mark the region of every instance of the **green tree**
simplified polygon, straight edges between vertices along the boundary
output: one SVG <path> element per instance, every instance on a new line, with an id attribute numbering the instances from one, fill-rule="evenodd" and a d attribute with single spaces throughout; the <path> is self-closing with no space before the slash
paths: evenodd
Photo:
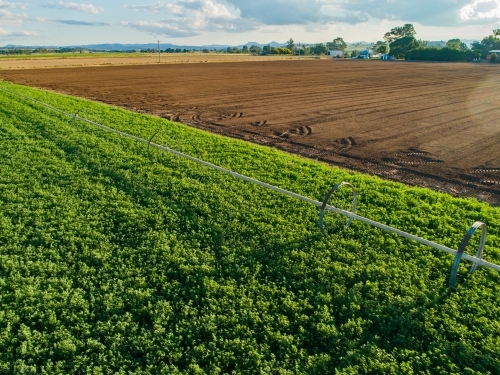
<path id="1" fill-rule="evenodd" d="M 477 50 L 481 50 L 482 49 L 482 45 L 481 42 L 477 41 L 475 41 L 471 43 L 471 49 L 477 51 Z"/>
<path id="2" fill-rule="evenodd" d="M 428 61 L 472 61 L 477 57 L 477 53 L 469 50 L 465 51 L 461 51 L 457 49 L 453 49 L 448 47 L 441 48 L 435 47 L 424 48 L 420 47 L 409 51 L 405 54 L 405 60 Z"/>
<path id="3" fill-rule="evenodd" d="M 271 45 L 268 45 L 263 47 L 263 52 L 267 55 L 276 53 L 275 52 L 275 48 L 270 46 Z"/>
<path id="4" fill-rule="evenodd" d="M 404 26 L 400 27 L 396 27 L 392 29 L 384 35 L 384 40 L 386 40 L 389 44 L 393 42 L 398 39 L 406 37 L 413 37 L 416 33 L 416 32 L 413 25 L 411 24 L 405 24 Z"/>
<path id="5" fill-rule="evenodd" d="M 350 55 L 351 58 L 358 57 L 359 55 L 359 51 L 357 50 L 353 50 Z"/>
<path id="6" fill-rule="evenodd" d="M 331 42 L 328 42 L 327 44 L 327 48 L 331 50 L 338 50 L 344 52 L 346 51 L 347 45 L 343 39 L 344 38 L 338 37 Z"/>
<path id="7" fill-rule="evenodd" d="M 481 54 L 484 59 L 490 50 L 493 50 L 500 49 L 500 38 L 498 38 L 494 35 L 490 35 L 484 38 L 483 38 L 481 42 L 473 42 L 471 46 L 473 51 L 477 52 Z"/>
<path id="8" fill-rule="evenodd" d="M 496 63 L 498 60 L 498 55 L 497 53 L 493 53 L 490 58 L 490 62 L 492 63 Z"/>
<path id="9" fill-rule="evenodd" d="M 459 39 L 451 39 L 446 43 L 446 47 L 452 49 L 462 51 L 464 52 L 469 50 L 469 49 L 465 43 L 464 43 Z"/>
<path id="10" fill-rule="evenodd" d="M 376 53 L 385 54 L 389 52 L 389 47 L 385 41 L 377 41 L 373 47 L 374 52 Z"/>
<path id="11" fill-rule="evenodd" d="M 494 29 L 492 32 L 494 37 L 500 36 L 500 29 Z"/>
<path id="12" fill-rule="evenodd" d="M 290 38 L 287 43 L 287 44 L 286 48 L 290 50 L 291 51 L 293 51 L 295 47 L 294 40 L 291 38 Z"/>
<path id="13" fill-rule="evenodd" d="M 242 53 L 248 54 L 249 52 L 249 50 L 248 46 L 243 46 L 242 51 Z"/>
<path id="14" fill-rule="evenodd" d="M 420 47 L 418 41 L 412 36 L 406 36 L 395 40 L 390 44 L 390 50 L 391 54 L 398 59 L 404 59 L 406 53 L 413 49 Z"/>
<path id="15" fill-rule="evenodd" d="M 260 53 L 262 49 L 261 47 L 254 45 L 252 45 L 249 49 L 249 51 L 253 54 L 258 54 L 256 55 L 260 54 Z"/>
<path id="16" fill-rule="evenodd" d="M 281 47 L 277 48 L 274 48 L 274 53 L 280 55 L 286 55 L 291 54 L 291 50 L 287 48 Z"/>
<path id="17" fill-rule="evenodd" d="M 319 43 L 312 47 L 312 51 L 315 55 L 326 54 L 327 50 L 327 48 L 323 43 Z"/>

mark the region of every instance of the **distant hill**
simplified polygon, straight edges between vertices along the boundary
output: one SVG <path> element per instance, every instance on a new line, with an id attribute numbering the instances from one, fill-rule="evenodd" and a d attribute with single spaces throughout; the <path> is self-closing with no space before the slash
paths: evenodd
<path id="1" fill-rule="evenodd" d="M 133 50 L 154 49 L 158 49 L 158 43 L 134 44 L 108 43 L 104 44 L 90 44 L 82 45 L 60 46 L 34 46 L 8 45 L 0 48 L 49 48 L 53 49 L 58 48 L 79 48 L 98 51 L 128 51 Z M 280 43 L 273 41 L 273 42 L 264 44 L 255 42 L 249 42 L 245 44 L 237 45 L 220 44 L 204 45 L 177 45 L 169 43 L 160 43 L 160 49 L 163 50 L 170 48 L 175 49 L 179 49 L 198 50 L 207 49 L 211 50 L 216 49 L 218 50 L 230 47 L 236 47 L 241 48 L 244 46 L 251 47 L 252 45 L 256 45 L 262 47 L 269 45 L 273 47 L 278 47 L 285 46 L 287 43 Z"/>
<path id="2" fill-rule="evenodd" d="M 31 46 L 9 45 L 0 48 L 53 48 L 79 48 L 100 51 L 124 51 L 150 49 L 158 49 L 158 43 L 132 44 L 110 43 L 105 44 L 89 44 L 81 45 L 59 46 Z M 223 44 L 197 45 L 179 45 L 168 43 L 160 43 L 160 49 L 163 50 L 170 48 L 175 49 L 202 50 L 202 49 L 217 50 L 233 47 L 241 48 L 245 46 L 250 47 L 254 45 L 261 47 L 269 45 L 272 47 L 283 47 L 287 45 L 287 42 L 282 43 L 274 41 L 268 43 L 248 42 L 244 44 L 235 45 Z M 369 42 L 363 42 L 351 43 L 346 43 L 350 46 L 360 45 L 359 46 L 369 45 Z M 300 43 L 302 45 L 313 45 L 318 43 Z M 300 42 L 295 42 L 297 46 L 299 43 Z"/>
<path id="3" fill-rule="evenodd" d="M 94 44 L 71 46 L 67 47 L 78 47 L 87 49 L 109 51 L 126 51 L 133 50 L 154 49 L 158 49 L 158 43 L 136 44 L 126 44 L 115 43 L 111 44 Z M 176 45 L 169 43 L 160 43 L 160 49 L 163 50 L 170 48 L 191 49 L 202 49 L 206 47 L 183 45 Z"/>
<path id="4" fill-rule="evenodd" d="M 110 43 L 104 44 L 90 44 L 82 45 L 60 46 L 33 46 L 7 45 L 1 48 L 30 48 L 34 49 L 39 48 L 48 48 L 52 49 L 61 48 L 79 48 L 98 51 L 131 51 L 147 49 L 158 49 L 158 43 L 132 44 Z M 218 50 L 225 49 L 229 47 L 236 47 L 241 48 L 245 46 L 250 47 L 254 45 L 261 47 L 261 48 L 267 45 L 274 47 L 281 47 L 286 46 L 287 43 L 281 43 L 274 41 L 268 43 L 249 42 L 244 44 L 236 45 L 223 44 L 199 45 L 179 45 L 168 43 L 160 43 L 160 49 L 164 50 L 169 48 L 176 49 L 201 50 L 205 49 L 214 50 Z M 348 50 L 362 50 L 370 47 L 371 43 L 364 41 L 360 41 L 358 42 L 346 42 Z M 428 41 L 428 46 L 444 47 L 446 45 L 446 41 Z M 469 46 L 474 41 L 463 39 L 462 41 Z M 318 43 L 299 43 L 302 45 L 313 45 Z M 298 45 L 299 41 L 294 43 Z M 326 41 L 321 42 L 326 44 Z"/>

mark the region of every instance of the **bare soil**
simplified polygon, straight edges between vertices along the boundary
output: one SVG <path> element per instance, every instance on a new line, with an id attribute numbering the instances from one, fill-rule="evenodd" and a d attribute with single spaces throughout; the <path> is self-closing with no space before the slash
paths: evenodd
<path id="1" fill-rule="evenodd" d="M 458 196 L 471 197 L 496 205 L 500 205 L 500 68 L 486 64 L 460 63 L 411 63 L 405 62 L 312 60 L 302 61 L 284 61 L 210 64 L 183 64 L 49 69 L 43 70 L 0 71 L 0 78 L 18 83 L 57 91 L 160 116 L 214 132 L 274 147 L 343 167 L 414 185 L 423 186 Z"/>
<path id="2" fill-rule="evenodd" d="M 122 56 L 99 56 L 97 53 L 88 58 L 89 54 L 82 54 L 82 56 L 76 56 L 67 57 L 63 54 L 59 57 L 43 57 L 34 55 L 30 55 L 25 57 L 0 57 L 0 69 L 24 69 L 47 68 L 76 67 L 105 66 L 159 64 L 157 54 L 142 54 L 139 56 L 129 56 L 123 52 Z M 160 55 L 160 64 L 213 63 L 228 62 L 267 61 L 305 59 L 310 59 L 310 57 L 286 56 L 257 56 L 242 54 L 216 54 L 194 53 L 169 53 Z"/>

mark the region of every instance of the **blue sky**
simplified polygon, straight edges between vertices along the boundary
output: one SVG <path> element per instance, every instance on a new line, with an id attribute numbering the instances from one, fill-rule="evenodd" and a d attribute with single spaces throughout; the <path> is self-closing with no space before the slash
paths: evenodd
<path id="1" fill-rule="evenodd" d="M 8 44 L 25 45 L 70 45 L 104 43 L 150 43 L 159 40 L 166 43 L 195 45 L 216 44 L 243 44 L 250 41 L 262 43 L 273 41 L 283 42 L 292 37 L 296 42 L 309 43 L 325 42 L 339 36 L 348 42 L 381 40 L 385 32 L 396 26 L 413 22 L 417 31 L 417 37 L 426 40 L 446 40 L 457 37 L 463 39 L 479 39 L 491 33 L 492 28 L 500 28 L 500 0 L 171 0 L 151 2 L 134 0 L 81 2 L 77 1 L 0 1 L 0 46 Z"/>

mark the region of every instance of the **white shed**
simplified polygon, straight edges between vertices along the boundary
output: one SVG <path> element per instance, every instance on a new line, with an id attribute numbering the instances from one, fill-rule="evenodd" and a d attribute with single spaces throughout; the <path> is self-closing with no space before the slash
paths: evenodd
<path id="1" fill-rule="evenodd" d="M 394 57 L 388 54 L 381 54 L 380 57 L 381 60 L 394 60 Z"/>
<path id="2" fill-rule="evenodd" d="M 329 50 L 328 52 L 327 50 L 327 55 L 332 57 L 336 57 L 340 58 L 343 57 L 343 52 L 339 50 Z"/>

